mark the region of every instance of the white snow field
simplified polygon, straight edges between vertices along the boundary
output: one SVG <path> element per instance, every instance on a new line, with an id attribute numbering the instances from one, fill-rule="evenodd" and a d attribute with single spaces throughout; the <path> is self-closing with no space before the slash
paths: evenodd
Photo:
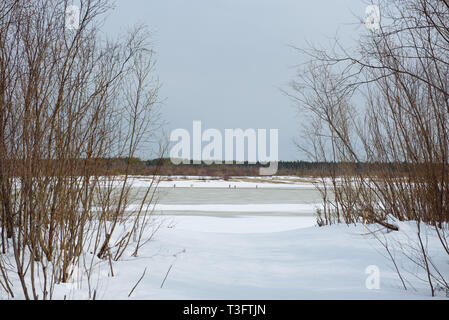
<path id="1" fill-rule="evenodd" d="M 154 240 L 144 247 L 137 258 L 125 258 L 114 265 L 115 277 L 110 277 L 108 264 L 103 264 L 95 282 L 97 289 L 97 299 L 431 299 L 426 283 L 416 278 L 414 265 L 402 257 L 398 257 L 398 263 L 408 268 L 408 272 L 404 273 L 409 290 L 404 290 L 390 260 L 385 256 L 386 252 L 373 236 L 363 236 L 364 226 L 337 225 L 317 228 L 313 217 L 240 217 L 234 218 L 187 216 L 165 217 L 165 224 L 156 234 Z M 58 285 L 55 298 L 88 299 L 86 280 L 79 283 Z M 379 289 L 369 289 L 366 285 L 367 278 L 366 269 L 373 264 L 380 269 Z M 129 298 L 129 294 L 146 269 L 145 275 Z M 442 255 L 440 263 L 447 275 L 448 267 Z M 400 224 L 400 229 L 412 228 L 407 224 Z"/>
<path id="2" fill-rule="evenodd" d="M 167 182 L 155 210 L 154 225 L 160 227 L 150 242 L 139 251 L 138 257 L 131 257 L 132 247 L 125 253 L 121 261 L 114 263 L 114 277 L 110 277 L 110 270 L 107 262 L 98 263 L 90 284 L 97 290 L 96 299 L 432 299 L 422 271 L 402 253 L 408 244 L 412 244 L 415 230 L 413 223 L 399 223 L 400 231 L 387 233 L 383 231 L 376 233 L 380 238 L 387 237 L 393 254 L 402 270 L 408 290 L 404 289 L 391 261 L 379 241 L 368 232 L 379 228 L 375 226 L 356 226 L 336 225 L 321 227 L 316 226 L 315 210 L 319 203 L 319 194 L 310 182 L 289 182 L 290 178 L 277 177 L 282 183 L 256 181 L 258 188 L 247 185 L 254 182 L 220 181 L 203 182 L 192 178 L 181 177 Z M 68 283 L 56 286 L 54 299 L 87 299 L 89 290 L 86 277 L 81 272 Z M 427 241 L 433 260 L 443 274 L 449 274 L 448 258 L 440 248 L 435 235 L 429 234 Z M 372 268 L 379 270 L 378 285 L 372 286 Z M 136 178 L 134 182 L 137 189 L 146 185 L 148 180 Z M 229 183 L 236 183 L 236 189 L 229 189 Z M 445 292 L 438 292 L 438 298 L 445 298 Z M 200 188 L 213 183 L 215 188 Z"/>

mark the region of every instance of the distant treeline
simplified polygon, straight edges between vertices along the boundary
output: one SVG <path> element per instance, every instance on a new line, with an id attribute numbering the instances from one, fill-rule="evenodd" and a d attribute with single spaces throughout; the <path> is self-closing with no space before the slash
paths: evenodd
<path id="1" fill-rule="evenodd" d="M 169 158 L 163 158 L 147 160 L 143 160 L 139 158 L 103 158 L 101 159 L 90 159 L 38 160 L 41 164 L 38 166 L 39 170 L 35 175 L 45 175 L 50 173 L 52 168 L 60 161 L 64 161 L 67 165 L 67 175 L 81 175 L 85 174 L 94 175 L 122 175 L 126 173 L 133 175 L 152 175 L 157 174 L 169 176 L 174 175 L 213 176 L 258 176 L 260 167 L 267 166 L 259 163 L 253 164 L 246 163 L 236 164 L 193 164 L 191 160 L 189 164 L 181 164 L 177 165 L 173 164 Z M 408 163 L 363 163 L 319 162 L 297 161 L 279 161 L 276 175 L 310 176 L 315 177 L 321 176 L 342 175 L 366 174 L 383 176 L 387 175 L 400 176 L 404 176 L 410 168 Z M 12 171 L 18 177 L 23 170 L 23 167 L 27 165 L 27 161 L 16 161 L 10 163 Z"/>
<path id="2" fill-rule="evenodd" d="M 136 158 L 129 160 L 123 159 L 108 159 L 108 168 L 118 174 L 129 164 L 129 169 L 131 174 L 144 175 L 150 175 L 156 172 L 162 175 L 177 175 L 220 176 L 255 176 L 259 175 L 259 167 L 266 166 L 259 163 L 253 164 L 246 163 L 236 164 L 193 164 L 192 160 L 189 164 L 184 164 L 174 165 L 169 158 L 147 160 L 143 160 Z M 324 162 L 294 161 L 279 161 L 277 175 L 314 176 L 331 175 L 358 174 L 378 172 L 389 172 L 398 175 L 403 175 L 407 172 L 408 168 L 406 163 L 387 164 L 385 163 L 346 163 Z"/>

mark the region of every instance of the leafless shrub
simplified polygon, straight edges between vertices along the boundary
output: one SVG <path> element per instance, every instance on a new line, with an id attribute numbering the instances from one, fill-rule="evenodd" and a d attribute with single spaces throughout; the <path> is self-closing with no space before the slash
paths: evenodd
<path id="1" fill-rule="evenodd" d="M 27 1 L 7 0 L 0 3 L 0 226 L 1 230 L 0 287 L 13 297 L 15 292 L 11 285 L 12 275 L 17 274 L 25 299 L 52 299 L 56 284 L 69 281 L 76 267 L 82 267 L 89 274 L 97 258 L 108 261 L 113 275 L 112 260 L 119 260 L 137 233 L 140 238 L 135 250 L 137 254 L 143 231 L 148 225 L 148 204 L 154 200 L 154 191 L 159 179 L 154 178 L 145 195 L 134 210 L 127 210 L 133 199 L 128 167 L 122 176 L 102 176 L 105 158 L 114 157 L 126 159 L 129 164 L 146 138 L 154 139 L 158 129 L 157 97 L 158 83 L 154 75 L 154 56 L 145 27 L 137 27 L 118 40 L 103 39 L 99 32 L 101 17 L 111 7 L 106 0 L 81 0 L 79 29 L 67 29 L 65 23 L 68 0 L 47 0 Z M 6 267 L 8 254 L 13 256 L 12 270 Z M 93 252 L 89 262 L 85 260 L 86 252 Z M 92 296 L 97 294 L 92 287 Z"/>
<path id="2" fill-rule="evenodd" d="M 355 52 L 348 52 L 337 40 L 332 50 L 324 50 L 316 47 L 300 51 L 307 54 L 311 59 L 310 63 L 300 71 L 289 95 L 298 104 L 302 116 L 308 120 L 303 123 L 307 143 L 300 146 L 314 161 L 334 162 L 338 165 L 321 186 L 326 209 L 320 213 L 319 222 L 328 224 L 336 221 L 376 223 L 393 230 L 398 227 L 387 222 L 387 217 L 391 216 L 401 221 L 412 220 L 418 222 L 418 254 L 421 267 L 426 271 L 431 294 L 435 293 L 433 280 L 435 273 L 419 230 L 421 225 L 431 226 L 439 238 L 442 249 L 448 254 L 449 190 L 449 94 L 448 90 L 449 58 L 449 5 L 447 1 L 427 0 L 395 1 L 379 1 L 384 25 L 377 31 L 365 31 Z M 332 184 L 332 192 L 325 188 Z"/>

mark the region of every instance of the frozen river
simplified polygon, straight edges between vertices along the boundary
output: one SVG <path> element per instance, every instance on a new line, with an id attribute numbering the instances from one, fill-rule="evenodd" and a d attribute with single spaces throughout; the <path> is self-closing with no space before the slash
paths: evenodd
<path id="1" fill-rule="evenodd" d="M 220 216 L 224 217 L 268 215 L 269 216 L 308 216 L 315 215 L 316 209 L 321 201 L 320 194 L 313 186 L 302 186 L 297 188 L 289 187 L 284 188 L 280 187 L 239 188 L 237 184 L 236 187 L 229 188 L 221 187 L 166 187 L 158 188 L 156 193 L 157 203 L 154 214 L 170 215 L 209 216 Z M 138 199 L 146 192 L 146 187 L 140 186 L 134 188 L 135 192 L 135 198 Z"/>

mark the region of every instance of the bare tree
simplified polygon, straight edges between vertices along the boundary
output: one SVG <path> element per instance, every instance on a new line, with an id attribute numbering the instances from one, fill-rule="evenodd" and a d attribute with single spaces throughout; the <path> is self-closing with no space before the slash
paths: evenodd
<path id="1" fill-rule="evenodd" d="M 1 231 L 0 286 L 12 296 L 12 274 L 6 266 L 11 266 L 19 279 L 24 297 L 28 299 L 48 299 L 53 297 L 55 284 L 69 281 L 75 266 L 88 265 L 91 272 L 95 256 L 110 262 L 113 275 L 112 261 L 120 258 L 132 241 L 133 234 L 141 232 L 149 223 L 139 224 L 139 220 L 147 221 L 148 207 L 153 198 L 158 179 L 156 175 L 137 209 L 128 209 L 132 196 L 128 165 L 121 176 L 106 175 L 106 158 L 116 157 L 124 159 L 129 163 L 139 150 L 144 138 L 153 138 L 158 129 L 157 95 L 159 86 L 154 73 L 154 55 L 146 28 L 139 26 L 117 40 L 104 39 L 99 32 L 102 16 L 111 8 L 107 0 L 81 0 L 79 26 L 73 29 L 66 27 L 66 12 L 69 2 L 65 0 L 5 0 L 0 5 L 0 224 Z M 81 261 L 91 251 L 96 253 L 89 262 Z M 7 261 L 7 253 L 13 253 L 14 261 Z"/>
<path id="2" fill-rule="evenodd" d="M 397 226 L 388 222 L 388 216 L 401 220 L 416 220 L 418 240 L 423 269 L 427 272 L 431 294 L 435 294 L 433 278 L 438 277 L 441 283 L 445 283 L 444 278 L 432 264 L 421 235 L 422 225 L 430 226 L 438 236 L 443 250 L 448 254 L 449 190 L 449 94 L 448 90 L 449 58 L 449 5 L 447 1 L 427 0 L 395 1 L 379 1 L 383 21 L 380 30 L 368 31 L 362 37 L 355 52 L 348 52 L 337 40 L 333 50 L 324 50 L 316 47 L 300 51 L 309 55 L 311 61 L 292 84 L 293 91 L 289 93 L 311 125 L 306 133 L 310 145 L 303 146 L 315 160 L 336 162 L 338 166 L 329 179 L 332 185 L 332 196 L 326 198 L 327 207 L 331 209 L 321 213 L 321 223 L 343 220 L 348 224 L 363 221 L 379 224 L 389 229 L 398 230 Z"/>

